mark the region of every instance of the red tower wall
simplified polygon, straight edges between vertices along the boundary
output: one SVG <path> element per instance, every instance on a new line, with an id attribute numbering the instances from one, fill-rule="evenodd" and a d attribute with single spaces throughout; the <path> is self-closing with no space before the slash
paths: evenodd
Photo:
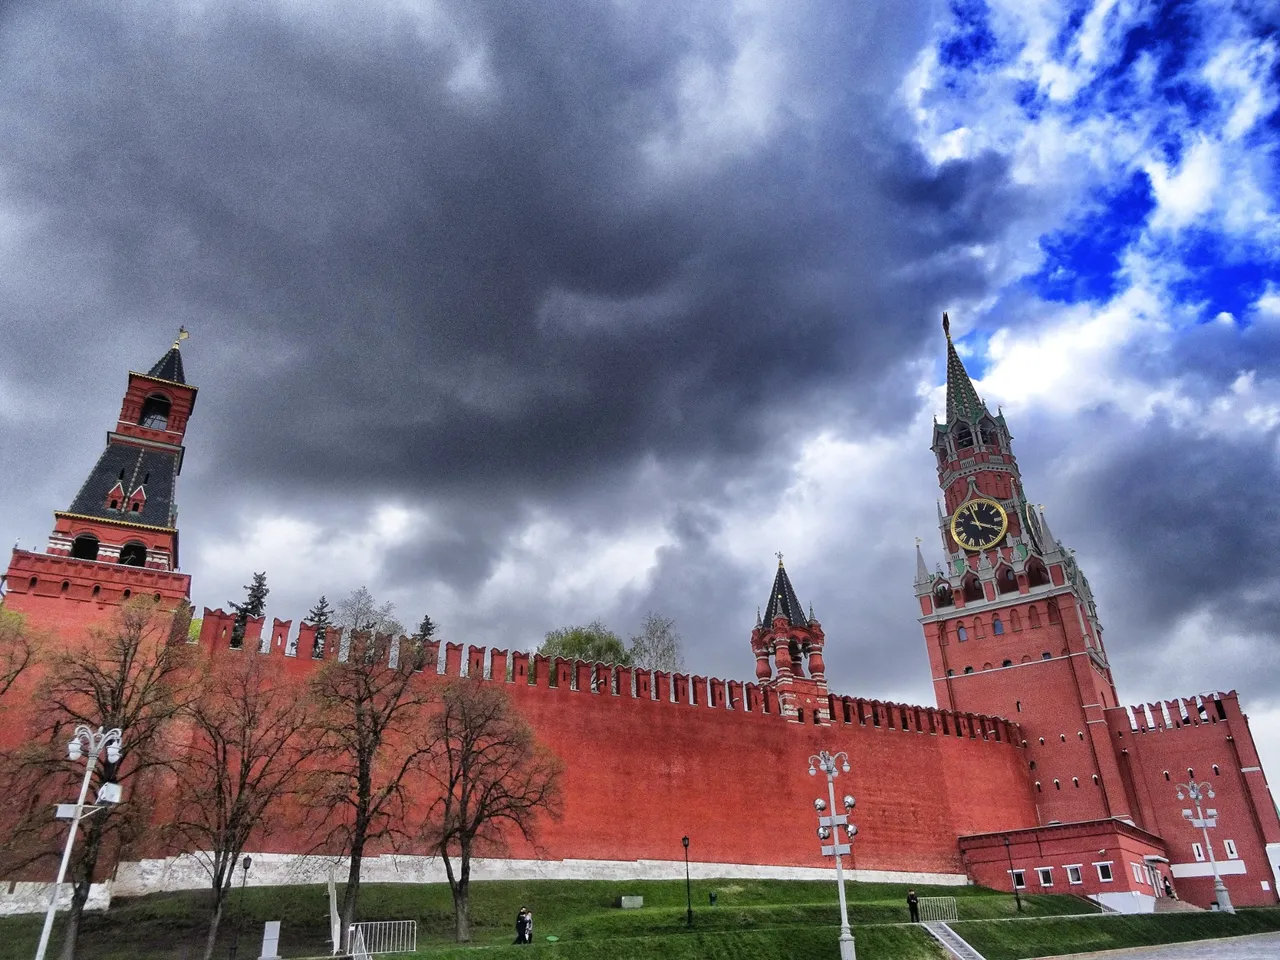
<path id="1" fill-rule="evenodd" d="M 1265 845 L 1280 843 L 1280 824 L 1245 717 L 1234 692 L 1107 710 L 1108 731 L 1120 760 L 1125 787 L 1131 797 L 1138 825 L 1164 838 L 1176 887 L 1181 897 L 1206 906 L 1214 899 L 1209 860 L 1195 861 L 1192 843 L 1203 844 L 1202 832 L 1184 819 L 1181 812 L 1194 804 L 1177 798 L 1177 785 L 1192 780 L 1207 782 L 1217 795 L 1203 806 L 1217 810 L 1217 826 L 1208 833 L 1232 901 L 1239 906 L 1277 904 L 1276 877 Z M 1238 856 L 1229 858 L 1224 847 L 1227 839 L 1234 841 Z"/>

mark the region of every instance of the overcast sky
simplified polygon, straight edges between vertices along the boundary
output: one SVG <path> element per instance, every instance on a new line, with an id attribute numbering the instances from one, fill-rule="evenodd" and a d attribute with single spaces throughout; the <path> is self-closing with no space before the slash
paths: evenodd
<path id="1" fill-rule="evenodd" d="M 1006 411 L 1026 485 L 1093 582 L 1122 699 L 1135 701 L 1237 687 L 1275 778 L 1280 778 L 1280 373 L 1280 64 L 1275 3 L 1002 2 L 662 2 L 123 2 L 95 7 L 45 1 L 0 6 L 0 449 L 0 535 L 38 549 L 97 457 L 131 369 L 148 369 L 184 323 L 187 378 L 201 387 L 180 488 L 182 560 L 198 608 L 235 600 L 254 569 L 269 573 L 269 616 L 298 620 L 323 591 L 332 599 L 364 584 L 412 623 L 428 610 L 451 641 L 529 648 L 550 628 L 600 618 L 626 636 L 652 608 L 676 618 L 693 672 L 751 678 L 748 636 L 782 550 L 798 594 L 825 625 L 832 687 L 855 695 L 933 702 L 912 588 L 914 537 L 939 561 L 930 420 L 943 409 L 941 311 L 946 309 L 983 398 Z"/>

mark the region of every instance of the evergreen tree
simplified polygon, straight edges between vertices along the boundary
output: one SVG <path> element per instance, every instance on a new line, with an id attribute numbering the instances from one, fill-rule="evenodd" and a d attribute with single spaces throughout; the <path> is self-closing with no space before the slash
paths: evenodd
<path id="1" fill-rule="evenodd" d="M 230 602 L 229 606 L 237 612 L 232 636 L 232 648 L 242 646 L 248 618 L 262 617 L 265 612 L 265 600 L 270 591 L 266 584 L 266 571 L 253 573 L 251 584 L 243 586 L 247 593 L 245 603 Z"/>
<path id="2" fill-rule="evenodd" d="M 428 615 L 424 614 L 423 618 L 418 628 L 414 634 L 414 638 L 422 642 L 430 640 L 436 631 L 437 627 Z"/>
<path id="3" fill-rule="evenodd" d="M 333 625 L 333 609 L 328 603 L 326 596 L 322 595 L 317 602 L 308 613 L 306 620 L 316 628 L 315 639 L 312 654 L 313 659 L 323 659 L 325 643 L 328 628 Z"/>

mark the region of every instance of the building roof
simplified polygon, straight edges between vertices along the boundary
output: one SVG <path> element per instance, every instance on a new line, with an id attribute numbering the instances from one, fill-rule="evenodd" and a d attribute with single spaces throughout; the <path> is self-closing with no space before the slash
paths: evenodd
<path id="1" fill-rule="evenodd" d="M 976 391 L 950 337 L 948 315 L 943 313 L 943 326 L 947 342 L 947 380 L 946 413 L 948 425 L 958 419 L 962 419 L 974 422 L 984 415 L 990 415 Z"/>
<path id="2" fill-rule="evenodd" d="M 178 456 L 175 452 L 145 448 L 123 443 L 109 443 L 67 511 L 84 516 L 168 528 L 173 526 L 175 518 L 174 498 Z M 132 512 L 127 506 L 129 499 L 141 485 L 146 500 L 138 512 Z M 122 510 L 111 510 L 109 494 L 118 483 L 123 488 Z"/>
<path id="3" fill-rule="evenodd" d="M 181 384 L 186 384 L 181 354 L 176 342 L 152 367 L 148 372 L 149 376 Z"/>
<path id="4" fill-rule="evenodd" d="M 809 622 L 797 597 L 782 562 L 779 556 L 779 564 L 771 592 L 763 618 L 763 625 L 768 627 L 776 616 L 783 616 L 792 626 L 807 626 Z"/>

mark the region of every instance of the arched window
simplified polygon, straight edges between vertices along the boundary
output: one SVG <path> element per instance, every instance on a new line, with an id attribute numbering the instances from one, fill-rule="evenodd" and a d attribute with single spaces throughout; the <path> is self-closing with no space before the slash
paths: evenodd
<path id="1" fill-rule="evenodd" d="M 1041 620 L 1037 607 L 1033 606 L 1029 608 L 1028 614 L 1030 627 L 1034 629 L 1041 627 Z"/>
<path id="2" fill-rule="evenodd" d="M 146 549 L 145 545 L 136 541 L 128 543 L 121 548 L 119 559 L 119 564 L 140 567 L 146 566 Z"/>
<path id="3" fill-rule="evenodd" d="M 159 430 L 166 430 L 171 407 L 170 401 L 161 394 L 152 394 L 145 399 L 138 423 L 143 426 Z"/>
<path id="4" fill-rule="evenodd" d="M 70 581 L 64 580 L 61 585 L 61 592 L 65 594 L 69 591 Z"/>
<path id="5" fill-rule="evenodd" d="M 99 547 L 99 540 L 91 534 L 79 534 L 73 541 L 71 553 L 72 558 L 91 561 L 97 559 Z"/>
<path id="6" fill-rule="evenodd" d="M 997 573 L 996 578 L 997 591 L 1001 594 L 1018 593 L 1018 585 L 1016 576 L 1010 567 L 1002 565 Z"/>
<path id="7" fill-rule="evenodd" d="M 998 615 L 993 617 L 992 624 L 992 629 L 993 635 L 1001 635 L 1005 633 L 1003 623 Z"/>
<path id="8" fill-rule="evenodd" d="M 1100 780 L 1099 776 L 1095 774 L 1092 778 L 1093 782 L 1094 782 L 1095 786 L 1100 786 Z"/>
<path id="9" fill-rule="evenodd" d="M 1042 786 L 1040 781 L 1035 781 L 1035 788 L 1037 792 L 1042 792 Z"/>
<path id="10" fill-rule="evenodd" d="M 1047 568 L 1038 558 L 1034 557 L 1027 563 L 1026 573 L 1029 587 L 1035 587 L 1051 583 Z"/>
<path id="11" fill-rule="evenodd" d="M 1055 778 L 1054 782 L 1053 780 L 1055 789 L 1059 790 L 1061 789 L 1061 785 L 1059 780 Z"/>
<path id="12" fill-rule="evenodd" d="M 1193 768 L 1187 768 L 1187 775 L 1189 780 L 1194 780 L 1195 778 Z"/>
<path id="13" fill-rule="evenodd" d="M 949 678 L 954 676 L 954 670 L 952 669 L 948 669 L 946 674 Z"/>
<path id="14" fill-rule="evenodd" d="M 935 589 L 935 607 L 949 607 L 953 605 L 954 601 L 949 584 L 942 583 Z"/>
<path id="15" fill-rule="evenodd" d="M 1163 771 L 1163 776 L 1166 781 L 1170 781 L 1171 778 L 1168 770 Z"/>
<path id="16" fill-rule="evenodd" d="M 1020 614 L 1015 610 L 1009 612 L 1011 627 L 1013 632 L 1020 632 L 1022 628 Z"/>
<path id="17" fill-rule="evenodd" d="M 963 642 L 968 641 L 968 633 L 967 629 L 963 623 L 960 623 L 957 628 L 957 635 L 958 641 Z"/>
<path id="18" fill-rule="evenodd" d="M 1212 765 L 1213 775 L 1218 777 L 1220 774 L 1219 766 L 1216 764 Z"/>
<path id="19" fill-rule="evenodd" d="M 974 672 L 974 668 L 971 666 L 967 666 L 963 669 L 965 674 L 971 674 Z"/>
<path id="20" fill-rule="evenodd" d="M 964 448 L 968 448 L 974 446 L 973 434 L 968 424 L 962 422 L 958 424 L 954 433 L 954 443 L 957 450 Z"/>
<path id="21" fill-rule="evenodd" d="M 1072 779 L 1074 788 L 1079 788 L 1079 781 L 1078 777 L 1073 777 Z"/>
<path id="22" fill-rule="evenodd" d="M 1051 599 L 1047 604 L 1048 619 L 1049 623 L 1061 623 L 1061 619 L 1059 609 L 1056 601 Z"/>
<path id="23" fill-rule="evenodd" d="M 1048 660 L 1052 659 L 1052 655 L 1050 651 L 1042 651 L 1042 660 Z"/>
<path id="24" fill-rule="evenodd" d="M 985 594 L 978 578 L 975 574 L 971 573 L 964 578 L 963 585 L 963 595 L 966 603 L 981 601 L 985 599 Z"/>
<path id="25" fill-rule="evenodd" d="M 997 433 L 993 424 L 989 421 L 984 420 L 979 427 L 979 434 L 983 445 L 990 447 L 998 447 Z"/>
<path id="26" fill-rule="evenodd" d="M 101 585 L 96 585 L 92 588 L 91 595 L 93 598 L 97 598 L 100 594 L 101 590 Z"/>
<path id="27" fill-rule="evenodd" d="M 1010 659 L 1005 659 L 1002 663 L 1002 667 L 1009 667 L 1013 665 L 1012 660 Z"/>

